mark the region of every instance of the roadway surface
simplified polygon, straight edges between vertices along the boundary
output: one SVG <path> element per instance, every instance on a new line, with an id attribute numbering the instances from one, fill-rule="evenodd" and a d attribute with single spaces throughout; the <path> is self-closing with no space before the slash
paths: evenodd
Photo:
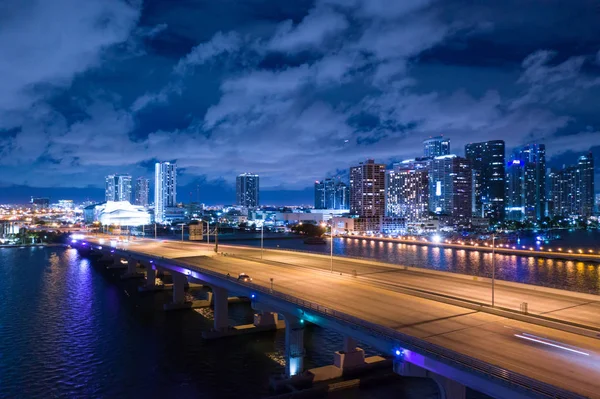
<path id="1" fill-rule="evenodd" d="M 360 318 L 364 320 L 382 325 L 486 362 L 591 398 L 600 398 L 600 340 L 514 320 L 414 296 L 394 291 L 394 284 L 411 284 L 447 292 L 466 290 L 460 294 L 478 298 L 484 288 L 475 282 L 462 281 L 463 285 L 455 286 L 457 278 L 423 275 L 413 272 L 391 270 L 393 266 L 341 258 L 334 258 L 334 273 L 322 269 L 330 269 L 329 259 L 325 257 L 281 251 L 265 251 L 263 262 L 260 258 L 260 250 L 230 246 L 220 246 L 219 250 L 236 256 L 219 256 L 212 253 L 213 246 L 198 244 L 141 240 L 125 244 L 124 248 L 137 252 L 168 258 L 233 276 L 245 272 L 253 277 L 255 283 L 269 288 L 270 278 L 274 278 L 274 289 Z M 526 294 L 538 301 L 539 310 L 569 316 L 568 308 L 581 309 L 575 319 L 598 325 L 597 303 L 581 303 L 569 295 L 559 297 L 542 292 L 524 292 L 503 287 L 504 291 L 498 293 L 499 304 L 503 295 L 507 305 L 522 300 L 511 297 Z M 340 270 L 350 273 L 354 269 L 364 279 L 338 275 Z"/>

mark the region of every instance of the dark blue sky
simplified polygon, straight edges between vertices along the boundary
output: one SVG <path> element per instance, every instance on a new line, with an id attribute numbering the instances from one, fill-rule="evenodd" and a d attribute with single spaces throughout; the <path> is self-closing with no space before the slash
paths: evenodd
<path id="1" fill-rule="evenodd" d="M 451 139 L 453 152 L 463 154 L 464 143 L 503 138 L 509 149 L 530 142 L 545 143 L 551 167 L 574 162 L 581 153 L 591 150 L 600 164 L 600 7 L 596 0 L 506 0 L 476 5 L 466 0 L 327 0 L 305 1 L 221 0 L 64 0 L 44 1 L 3 0 L 0 9 L 0 202 L 25 202 L 30 195 L 49 195 L 53 198 L 102 199 L 104 175 L 115 172 L 150 177 L 155 160 L 177 161 L 179 168 L 179 199 L 186 202 L 199 184 L 203 203 L 232 203 L 234 176 L 242 172 L 260 173 L 262 203 L 312 203 L 312 182 L 333 174 L 345 174 L 349 165 L 369 157 L 386 163 L 420 155 L 423 138 L 442 134 Z"/>

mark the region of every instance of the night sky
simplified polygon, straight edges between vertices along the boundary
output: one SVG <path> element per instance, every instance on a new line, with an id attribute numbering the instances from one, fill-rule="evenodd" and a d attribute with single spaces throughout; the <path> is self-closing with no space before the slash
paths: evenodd
<path id="1" fill-rule="evenodd" d="M 0 202 L 26 202 L 31 194 L 74 199 L 103 199 L 104 176 L 113 172 L 152 177 L 154 161 L 177 161 L 179 168 L 178 200 L 187 202 L 199 184 L 202 203 L 234 203 L 234 175 L 245 171 L 261 175 L 261 202 L 276 204 L 312 204 L 312 182 L 333 174 L 346 175 L 349 166 L 368 157 L 386 163 L 422 155 L 422 139 L 441 134 L 451 139 L 452 152 L 464 155 L 464 143 L 494 139 L 505 139 L 508 149 L 533 141 L 546 144 L 549 167 L 573 163 L 581 153 L 593 150 L 597 166 L 600 162 L 600 6 L 597 0 L 506 0 L 491 2 L 416 0 L 212 0 L 51 0 L 1 0 L 0 5 Z M 596 168 L 596 181 L 600 187 L 600 168 Z"/>

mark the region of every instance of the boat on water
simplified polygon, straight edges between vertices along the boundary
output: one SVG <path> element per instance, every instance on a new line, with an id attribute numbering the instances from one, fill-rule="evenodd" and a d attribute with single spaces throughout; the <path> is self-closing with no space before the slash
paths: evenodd
<path id="1" fill-rule="evenodd" d="M 309 237 L 305 239 L 304 240 L 304 244 L 313 245 L 321 245 L 326 244 L 326 240 L 324 238 L 320 237 Z"/>

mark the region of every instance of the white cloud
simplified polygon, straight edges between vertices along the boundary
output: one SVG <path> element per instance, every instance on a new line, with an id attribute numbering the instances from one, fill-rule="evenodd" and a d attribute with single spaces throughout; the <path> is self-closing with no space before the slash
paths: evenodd
<path id="1" fill-rule="evenodd" d="M 311 10 L 307 16 L 295 27 L 292 21 L 288 20 L 280 24 L 275 34 L 271 39 L 267 47 L 271 50 L 286 52 L 294 52 L 307 49 L 315 51 L 323 51 L 321 46 L 325 40 L 340 34 L 350 26 L 344 16 L 328 7 L 318 7 Z"/>
<path id="2" fill-rule="evenodd" d="M 177 64 L 174 69 L 175 73 L 180 74 L 185 74 L 196 66 L 201 65 L 215 57 L 225 54 L 230 54 L 235 52 L 242 46 L 242 40 L 239 34 L 235 32 L 226 32 L 228 33 L 217 32 L 208 42 L 202 43 L 196 46 L 183 58 Z"/>
<path id="3" fill-rule="evenodd" d="M 11 11 L 4 18 L 0 16 L 0 74 L 0 128 L 7 127 L 3 122 L 2 114 L 11 111 L 20 111 L 25 110 L 42 97 L 45 90 L 52 87 L 67 87 L 76 75 L 99 65 L 102 61 L 103 51 L 115 44 L 124 42 L 136 24 L 139 16 L 139 8 L 125 1 L 117 0 L 90 0 L 86 1 L 70 0 L 41 1 L 23 2 L 14 0 L 4 6 Z"/>

